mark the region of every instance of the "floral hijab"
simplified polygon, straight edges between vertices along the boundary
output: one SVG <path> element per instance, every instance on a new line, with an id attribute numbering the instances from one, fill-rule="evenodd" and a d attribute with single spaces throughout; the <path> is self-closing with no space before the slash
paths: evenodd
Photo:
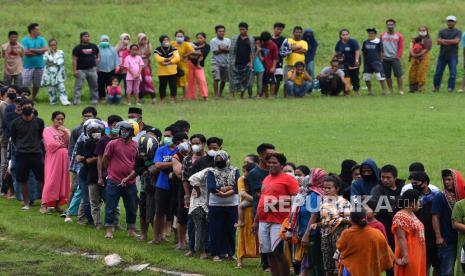
<path id="1" fill-rule="evenodd" d="M 215 165 L 216 161 L 214 161 L 214 166 L 211 170 L 214 174 L 217 187 L 235 186 L 236 182 L 235 177 L 237 168 L 233 167 L 230 165 L 229 156 L 227 152 L 222 150 L 215 152 L 214 160 L 219 156 L 220 156 L 222 160 L 226 161 L 226 166 L 223 168 L 219 168 Z"/>
<path id="2" fill-rule="evenodd" d="M 323 186 L 323 181 L 325 176 L 327 176 L 327 172 L 324 170 L 320 168 L 316 168 L 312 170 L 311 177 L 311 185 L 310 190 L 316 193 L 320 196 L 322 196 L 324 195 Z"/>

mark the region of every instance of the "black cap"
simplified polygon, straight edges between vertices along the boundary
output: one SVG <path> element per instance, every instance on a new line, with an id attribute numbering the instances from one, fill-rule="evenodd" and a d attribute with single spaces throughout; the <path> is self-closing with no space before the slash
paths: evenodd
<path id="1" fill-rule="evenodd" d="M 377 33 L 377 32 L 376 28 L 367 28 L 366 31 L 368 32 L 372 32 Z"/>
<path id="2" fill-rule="evenodd" d="M 134 107 L 130 107 L 128 111 L 128 114 L 137 114 L 142 115 L 142 109 L 140 108 Z"/>
<path id="3" fill-rule="evenodd" d="M 429 183 L 430 179 L 426 172 L 418 171 L 414 172 L 412 172 L 409 177 L 409 180 L 414 180 L 418 181 L 425 182 L 425 181 Z"/>

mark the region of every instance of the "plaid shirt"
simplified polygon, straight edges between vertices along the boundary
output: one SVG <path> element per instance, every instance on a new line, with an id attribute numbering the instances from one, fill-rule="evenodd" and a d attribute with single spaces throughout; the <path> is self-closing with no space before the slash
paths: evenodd
<path id="1" fill-rule="evenodd" d="M 83 132 L 81 134 L 77 140 L 75 145 L 74 146 L 73 151 L 71 155 L 70 162 L 69 171 L 77 174 L 79 171 L 82 165 L 81 163 L 76 162 L 75 157 L 76 159 L 77 145 L 78 143 L 87 139 Z"/>

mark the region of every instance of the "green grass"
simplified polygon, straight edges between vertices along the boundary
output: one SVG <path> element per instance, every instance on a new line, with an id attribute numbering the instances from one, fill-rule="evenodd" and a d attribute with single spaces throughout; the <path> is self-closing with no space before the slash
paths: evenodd
<path id="1" fill-rule="evenodd" d="M 188 119 L 192 125 L 191 134 L 200 132 L 208 136 L 220 136 L 225 140 L 224 147 L 231 155 L 234 166 L 239 166 L 244 155 L 254 152 L 257 145 L 263 142 L 271 142 L 293 162 L 338 173 L 341 160 L 349 158 L 361 161 L 371 156 L 381 165 L 391 163 L 397 165 L 401 177 L 406 178 L 408 165 L 414 161 L 423 161 L 434 184 L 440 184 L 440 170 L 449 166 L 464 172 L 463 143 L 465 108 L 465 95 L 442 93 L 436 94 L 429 93 L 422 95 L 329 98 L 314 96 L 301 99 L 210 101 L 206 103 L 200 101 L 144 106 L 144 119 L 148 124 L 163 128 L 178 119 Z M 226 25 L 228 38 L 236 33 L 237 22 L 244 20 L 250 24 L 250 34 L 257 34 L 264 30 L 270 30 L 275 20 L 287 23 L 285 34 L 289 35 L 292 26 L 297 24 L 314 29 L 320 46 L 316 58 L 317 69 L 324 66 L 332 52 L 339 28 L 346 27 L 352 31 L 352 36 L 361 41 L 365 38 L 364 29 L 370 25 L 382 29 L 386 18 L 393 17 L 398 20 L 398 29 L 408 38 L 416 34 L 417 26 L 427 24 L 434 36 L 444 25 L 443 20 L 447 14 L 464 14 L 465 7 L 461 1 L 354 1 L 300 1 L 300 7 L 285 1 L 272 0 L 264 1 L 220 1 L 194 2 L 185 0 L 173 1 L 32 1 L 2 1 L 0 35 L 5 37 L 8 30 L 15 29 L 25 34 L 26 25 L 33 21 L 40 22 L 45 38 L 55 37 L 68 56 L 67 63 L 69 73 L 71 48 L 78 42 L 78 33 L 84 30 L 90 31 L 95 41 L 100 34 L 109 34 L 115 44 L 120 32 L 129 32 L 134 38 L 138 32 L 146 32 L 154 43 L 159 35 L 165 33 L 172 35 L 177 28 L 185 29 L 191 37 L 198 31 L 206 31 L 209 38 L 213 37 L 213 26 L 220 23 Z M 65 271 L 93 274 L 113 273 L 94 263 L 80 259 L 71 262 L 63 256 L 43 255 L 52 259 L 52 263 L 42 256 L 42 249 L 65 248 L 103 253 L 120 253 L 128 263 L 148 262 L 160 267 L 214 275 L 234 275 L 239 273 L 231 262 L 217 263 L 184 258 L 182 253 L 175 252 L 172 244 L 154 247 L 126 238 L 124 232 L 117 233 L 114 241 L 104 240 L 104 233 L 75 224 L 65 224 L 57 216 L 40 216 L 36 209 L 28 213 L 20 212 L 18 202 L 0 200 L 0 227 L 3 236 L 24 242 L 17 246 L 1 243 L 0 259 L 21 260 L 18 252 L 23 250 L 32 256 L 30 260 L 42 260 L 36 271 L 28 262 L 18 262 L 12 269 L 20 274 L 21 268 L 33 274 L 60 270 L 53 265 L 58 262 Z M 59 108 L 67 113 L 66 126 L 72 128 L 79 124 L 81 107 L 53 107 L 43 103 L 36 106 L 41 116 L 49 125 L 51 113 Z M 105 118 L 111 114 L 127 115 L 127 106 L 98 106 L 99 116 Z M 256 260 L 247 260 L 241 274 L 253 275 L 261 273 Z M 429 76 L 431 80 L 438 49 L 435 45 Z M 41 89 L 40 101 L 47 102 L 45 90 Z M 70 74 L 67 89 L 72 87 L 73 80 Z M 404 57 L 404 71 L 408 70 Z"/>

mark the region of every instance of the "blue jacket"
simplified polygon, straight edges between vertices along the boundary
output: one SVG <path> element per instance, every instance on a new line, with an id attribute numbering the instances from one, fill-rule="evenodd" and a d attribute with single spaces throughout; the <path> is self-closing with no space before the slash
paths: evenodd
<path id="1" fill-rule="evenodd" d="M 362 178 L 358 180 L 357 180 L 352 184 L 351 191 L 351 196 L 357 196 L 370 195 L 372 188 L 379 184 L 380 182 L 380 171 L 374 160 L 370 159 L 368 159 L 361 163 L 361 169 L 365 166 L 369 166 L 372 170 L 374 174 L 374 179 L 371 181 L 366 181 Z"/>
<path id="2" fill-rule="evenodd" d="M 302 39 L 306 41 L 308 45 L 308 49 L 306 53 L 305 54 L 305 62 L 306 64 L 314 60 L 318 44 L 314 36 L 313 30 L 311 29 L 306 29 L 303 34 L 303 35 Z"/>

